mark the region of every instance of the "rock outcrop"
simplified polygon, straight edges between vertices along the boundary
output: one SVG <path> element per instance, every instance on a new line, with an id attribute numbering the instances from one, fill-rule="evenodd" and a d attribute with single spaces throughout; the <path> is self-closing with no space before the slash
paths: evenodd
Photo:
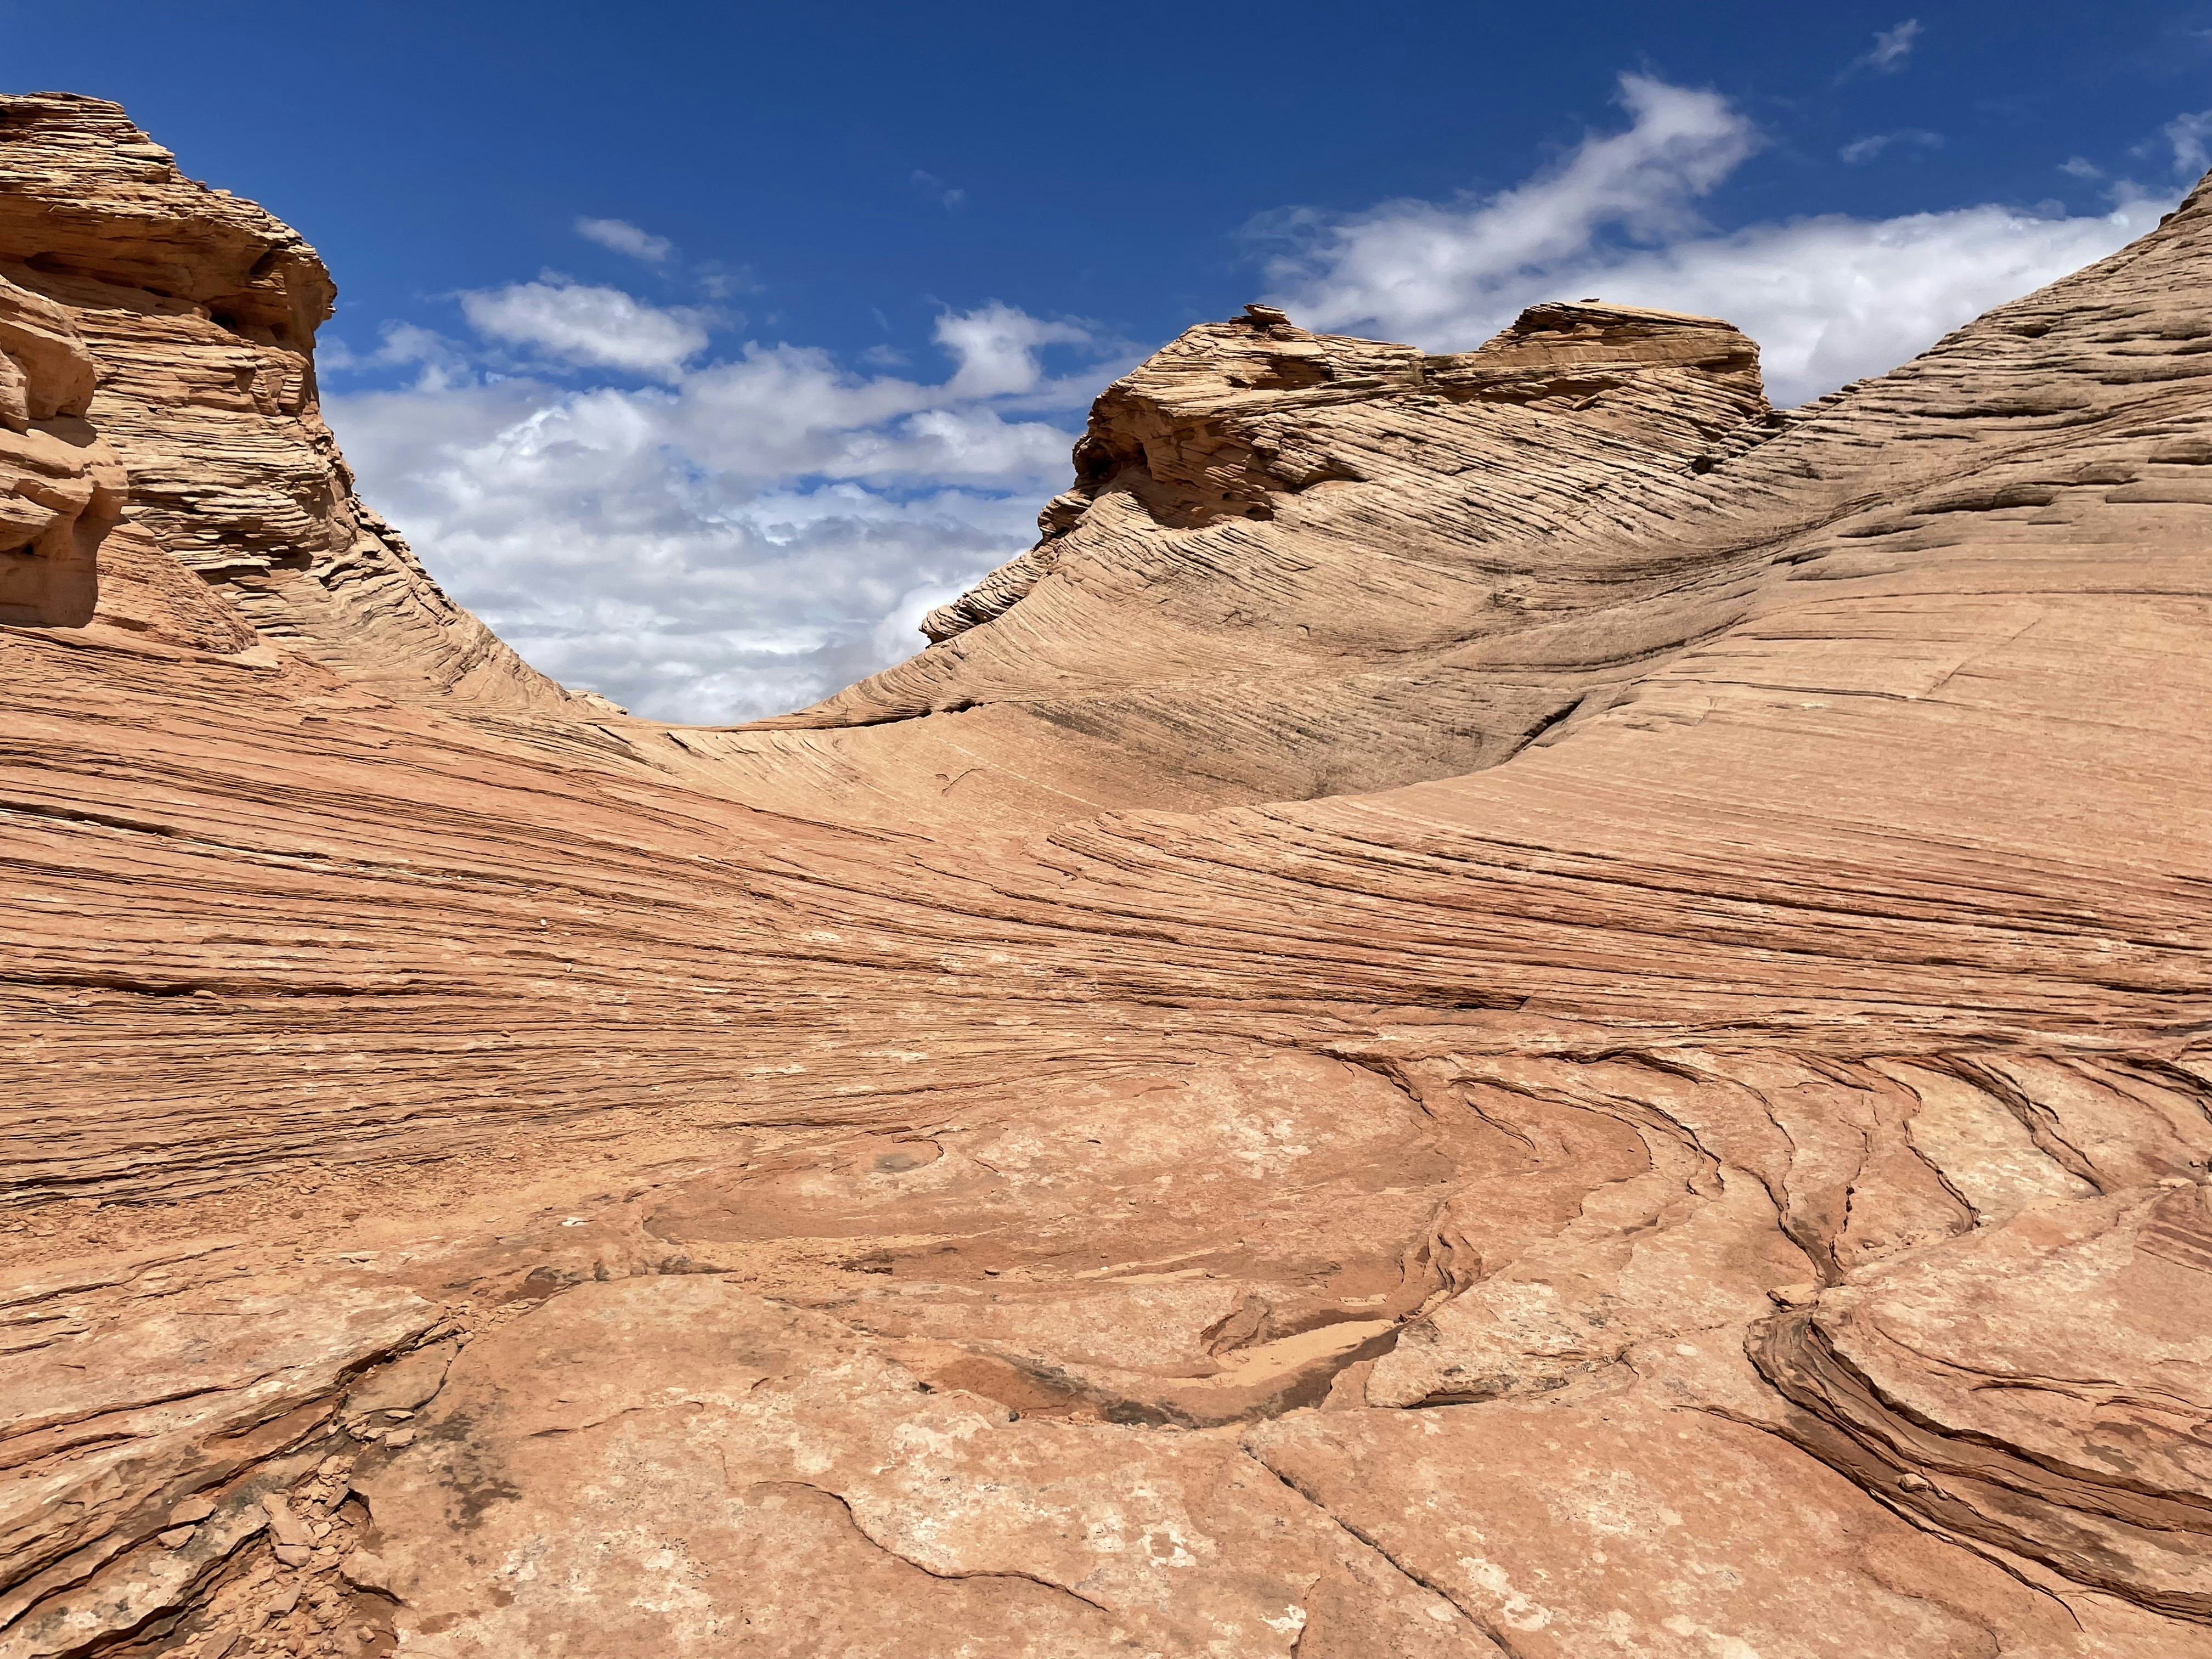
<path id="1" fill-rule="evenodd" d="M 931 619 L 929 650 L 812 710 L 738 731 L 665 727 L 559 692 L 493 642 L 360 507 L 313 410 L 310 337 L 330 292 L 305 245 L 254 207 L 191 184 L 110 105 L 49 95 L 0 103 L 0 1011 L 12 1037 L 0 1119 L 0 1656 L 938 1654 L 1832 1659 L 1844 1655 L 2212 1656 L 2212 193 L 2119 255 L 1968 325 L 1897 372 L 1784 415 L 1766 407 L 1751 344 L 1725 324 L 1585 301 L 1534 308 L 1483 350 L 1451 356 L 1306 332 L 1267 308 L 1189 331 L 1103 397 L 1038 546 Z"/>
<path id="2" fill-rule="evenodd" d="M 1188 331 L 1101 396 L 1075 455 L 1078 484 L 1044 509 L 1038 545 L 924 622 L 939 647 L 806 711 L 757 723 L 759 731 L 868 726 L 963 710 L 995 747 L 1021 744 L 1036 777 L 1085 769 L 1069 781 L 1092 796 L 1087 738 L 1188 805 L 1343 793 L 1474 770 L 1503 759 L 1599 689 L 1616 685 L 1742 613 L 1728 590 L 1624 567 L 1613 543 L 1692 513 L 1711 495 L 1701 473 L 1779 428 L 1763 396 L 1753 343 L 1724 322 L 1589 303 L 1536 307 L 1479 352 L 1425 357 L 1413 348 L 1306 332 L 1269 307 Z"/>
<path id="3" fill-rule="evenodd" d="M 351 478 L 318 410 L 312 352 L 315 328 L 330 315 L 336 291 L 318 256 L 298 234 L 253 204 L 191 180 L 114 106 L 88 98 L 46 94 L 0 103 L 0 343 L 55 408 L 37 430 L 82 451 L 66 422 L 87 417 L 109 451 L 79 459 L 82 478 L 118 457 L 130 479 L 119 507 L 140 550 L 155 550 L 220 592 L 224 617 L 243 617 L 262 640 L 294 647 L 395 698 L 453 697 L 501 708 L 559 705 L 565 696 L 438 590 L 402 539 L 354 496 Z M 90 586 L 80 574 L 42 574 L 46 620 L 80 625 Z M 104 621 L 148 627 L 143 605 L 113 611 Z M 95 489 L 92 538 L 112 507 Z M 48 469 L 66 461 L 46 442 L 37 447 Z M 50 547 L 48 566 L 71 562 Z M 13 401 L 0 391 L 0 422 Z M 0 529 L 0 554 L 16 532 Z"/>
<path id="4" fill-rule="evenodd" d="M 0 277 L 0 617 L 16 623 L 76 625 L 91 621 L 95 607 L 98 549 L 121 516 L 125 476 L 116 457 L 85 418 L 97 380 L 94 363 L 66 313 L 40 296 Z"/>

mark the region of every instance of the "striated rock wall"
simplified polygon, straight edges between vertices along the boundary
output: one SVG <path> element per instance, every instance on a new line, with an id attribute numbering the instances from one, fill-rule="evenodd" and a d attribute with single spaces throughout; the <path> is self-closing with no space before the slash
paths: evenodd
<path id="1" fill-rule="evenodd" d="M 0 277 L 0 617 L 10 622 L 80 625 L 91 620 L 97 601 L 97 550 L 121 515 L 126 482 L 120 463 L 85 418 L 96 384 L 95 363 L 65 312 L 40 296 Z"/>
<path id="2" fill-rule="evenodd" d="M 471 634 L 398 560 L 288 569 L 237 500 L 292 500 L 283 461 L 167 518 L 154 430 L 203 406 L 128 391 L 204 359 L 128 328 L 225 331 L 192 308 L 245 292 L 254 375 L 299 350 L 284 307 L 319 304 L 296 241 L 240 204 L 178 225 L 175 178 L 106 105 L 30 100 L 46 163 L 11 206 L 17 438 L 77 418 L 85 491 L 15 483 L 14 571 L 95 558 L 95 610 L 0 623 L 0 1658 L 151 1654 L 1155 1656 L 2177 1659 L 2212 1656 L 2212 888 L 2211 199 L 2202 187 L 2155 235 L 1959 331 L 1913 364 L 1784 416 L 1764 404 L 1749 343 L 1724 325 L 1583 301 L 1536 308 L 1481 351 L 1447 357 L 1303 332 L 1264 310 L 1188 333 L 1103 397 L 1041 545 L 939 617 L 918 660 L 765 729 L 670 729 L 454 667 Z M 217 409 L 247 447 L 307 430 L 301 415 Z M 89 275 L 18 257 L 37 238 L 113 261 Z M 138 301 L 85 305 L 69 284 L 128 283 Z"/>
<path id="3" fill-rule="evenodd" d="M 1037 545 L 923 623 L 936 648 L 805 712 L 757 723 L 756 730 L 823 728 L 963 713 L 998 744 L 1102 739 L 1181 787 L 1178 805 L 1317 795 L 1466 771 L 1501 760 L 1591 691 L 1738 615 L 1728 598 L 1674 580 L 1642 582 L 1611 548 L 1577 561 L 1574 541 L 1656 526 L 1707 499 L 1698 477 L 1731 442 L 1741 449 L 1773 432 L 1752 343 L 1723 322 L 1589 303 L 1534 307 L 1480 352 L 1425 357 L 1411 348 L 1306 332 L 1263 306 L 1236 322 L 1194 327 L 1103 393 L 1076 453 L 1077 486 L 1046 507 Z M 1597 649 L 1566 625 L 1585 613 L 1617 636 Z"/>
<path id="4" fill-rule="evenodd" d="M 128 472 L 121 512 L 140 549 L 155 548 L 199 577 L 265 641 L 295 647 L 395 698 L 462 701 L 506 710 L 559 706 L 564 696 L 440 592 L 398 534 L 355 498 L 351 478 L 318 410 L 312 354 L 314 332 L 331 311 L 336 291 L 319 258 L 299 234 L 252 203 L 191 180 L 113 104 L 64 94 L 0 98 L 0 316 L 28 305 L 75 345 L 80 362 L 55 387 Z M 96 512 L 82 524 L 74 577 L 46 576 L 53 621 L 82 624 L 93 601 L 88 562 L 105 522 Z"/>

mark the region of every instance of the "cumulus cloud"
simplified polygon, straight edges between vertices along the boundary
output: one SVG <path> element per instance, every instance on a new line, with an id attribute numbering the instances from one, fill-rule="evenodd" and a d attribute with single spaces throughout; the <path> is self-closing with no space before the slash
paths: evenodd
<path id="1" fill-rule="evenodd" d="M 621 219 L 580 217 L 574 222 L 577 234 L 604 247 L 655 265 L 666 262 L 674 252 L 674 246 L 668 239 L 648 233 L 636 226 Z"/>
<path id="2" fill-rule="evenodd" d="M 1694 207 L 1757 149 L 1758 136 L 1749 121 L 1719 95 L 1627 76 L 1620 83 L 1626 130 L 1588 137 L 1572 152 L 1521 187 L 1440 204 L 1401 200 L 1346 216 L 1280 216 L 1257 230 L 1289 241 L 1268 267 L 1275 298 L 1307 325 L 1406 339 L 1437 350 L 1472 349 L 1531 302 L 1581 295 L 1728 318 L 1759 341 L 1771 397 L 1793 404 L 1905 361 L 1972 316 L 2099 258 L 2151 228 L 2170 202 L 2123 190 L 2108 214 L 2056 217 L 1990 204 L 1874 221 L 1832 215 L 1758 224 L 1723 234 L 1700 223 Z"/>
<path id="3" fill-rule="evenodd" d="M 437 372 L 407 388 L 335 398 L 330 413 L 369 498 L 410 534 L 443 583 L 542 670 L 659 718 L 727 722 L 802 706 L 920 648 L 919 618 L 1032 540 L 1037 506 L 1065 482 L 1074 433 L 1066 417 L 1086 403 L 1102 368 L 1074 382 L 1052 377 L 1042 354 L 1059 347 L 1096 366 L 1103 343 L 1087 328 L 994 303 L 941 316 L 934 330 L 951 370 L 942 380 L 851 373 L 819 349 L 754 343 L 701 364 L 687 338 L 656 386 L 563 386 L 541 376 Z M 463 313 L 487 341 L 550 347 L 538 313 L 469 308 Z"/>
<path id="4" fill-rule="evenodd" d="M 952 396 L 975 398 L 1036 392 L 1043 379 L 1039 349 L 1052 344 L 1082 344 L 1090 341 L 1089 331 L 1075 325 L 1037 319 L 1015 308 L 994 303 L 965 313 L 945 313 L 934 326 L 934 337 L 955 359 L 959 366 L 947 389 Z"/>
<path id="5" fill-rule="evenodd" d="M 669 379 L 709 343 L 708 316 L 695 310 L 659 308 L 618 289 L 577 283 L 550 273 L 538 281 L 460 294 L 459 302 L 470 325 L 488 338 L 536 349 L 559 363 L 617 369 Z"/>
<path id="6" fill-rule="evenodd" d="M 2078 269 L 2151 229 L 2170 201 L 2136 197 L 2104 215 L 2048 218 L 1990 204 L 1872 222 L 1832 215 L 1764 226 L 1639 254 L 1581 277 L 1624 301 L 1727 317 L 1759 342 L 1771 396 L 1779 404 L 1792 404 L 1897 365 L 1980 313 Z"/>

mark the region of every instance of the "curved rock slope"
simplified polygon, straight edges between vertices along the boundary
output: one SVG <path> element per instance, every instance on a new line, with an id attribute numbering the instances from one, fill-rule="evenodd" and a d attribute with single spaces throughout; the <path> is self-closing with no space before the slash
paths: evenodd
<path id="1" fill-rule="evenodd" d="M 1236 322 L 1194 327 L 1103 395 L 1075 454 L 1079 483 L 1044 510 L 1040 544 L 924 623 L 938 648 L 769 728 L 874 724 L 953 711 L 993 743 L 1078 733 L 1173 780 L 1194 801 L 1320 795 L 1468 771 L 1502 759 L 1602 685 L 1617 685 L 1738 613 L 1724 593 L 1621 560 L 1616 543 L 1693 511 L 1720 456 L 1773 433 L 1752 342 L 1723 322 L 1588 303 L 1536 307 L 1480 352 L 1425 358 L 1412 348 L 1306 332 L 1263 306 Z"/>
<path id="2" fill-rule="evenodd" d="M 929 651 L 818 708 L 749 731 L 671 729 L 598 711 L 521 670 L 349 501 L 304 356 L 328 291 L 298 239 L 244 204 L 185 184 L 111 106 L 48 96 L 0 103 L 0 1013 L 10 1035 L 0 1109 L 0 1656 L 307 1654 L 1498 1656 L 1531 1659 L 2212 1656 L 2212 998 L 2211 198 L 2100 265 L 1985 317 L 1896 373 L 1778 416 L 1734 330 L 1588 301 L 1537 308 L 1482 351 L 1452 358 L 1305 333 L 1267 311 L 1190 331 L 1103 397 L 1041 546 L 932 619 Z"/>

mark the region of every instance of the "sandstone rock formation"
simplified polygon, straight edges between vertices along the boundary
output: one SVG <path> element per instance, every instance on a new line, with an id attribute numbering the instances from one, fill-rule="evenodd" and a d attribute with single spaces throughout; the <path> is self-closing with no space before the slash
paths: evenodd
<path id="1" fill-rule="evenodd" d="M 315 328 L 329 315 L 336 291 L 320 262 L 299 234 L 252 204 L 191 181 L 114 106 L 86 98 L 47 95 L 9 98 L 0 110 L 0 345 L 31 383 L 33 430 L 85 447 L 51 417 L 86 417 L 130 474 L 124 513 L 136 543 L 214 586 L 228 602 L 221 613 L 400 699 L 431 695 L 497 703 L 560 703 L 563 696 L 441 594 L 398 537 L 352 495 L 351 479 L 318 411 L 311 351 Z M 54 609 L 48 623 L 85 623 L 75 583 L 67 595 L 15 603 Z M 9 424 L 15 394 L 0 389 L 0 422 Z M 139 613 L 118 610 L 103 620 L 129 627 Z M 0 552 L 19 533 L 0 530 Z"/>
<path id="2" fill-rule="evenodd" d="M 1785 415 L 1765 406 L 1752 344 L 1724 324 L 1586 301 L 1535 308 L 1481 351 L 1448 357 L 1305 332 L 1267 308 L 1189 331 L 1103 397 L 1038 546 L 931 619 L 928 651 L 812 710 L 737 731 L 664 727 L 560 692 L 490 640 L 359 504 L 314 407 L 310 338 L 330 292 L 313 253 L 258 208 L 191 184 L 112 106 L 52 94 L 0 101 L 0 840 L 4 840 L 0 1656 L 218 1654 L 1511 1656 L 1515 1659 L 2212 1655 L 2212 192 L 2113 258 L 1978 320 L 1897 372 Z"/>

